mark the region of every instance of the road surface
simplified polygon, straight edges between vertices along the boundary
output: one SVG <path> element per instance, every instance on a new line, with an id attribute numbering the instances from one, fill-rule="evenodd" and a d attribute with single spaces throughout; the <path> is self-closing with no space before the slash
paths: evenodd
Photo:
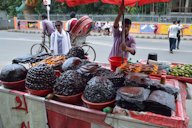
<path id="1" fill-rule="evenodd" d="M 181 44 L 180 49 L 175 51 L 174 54 L 170 54 L 169 51 L 169 44 L 168 40 L 150 39 L 141 39 L 137 38 L 136 40 L 135 38 L 137 45 L 137 52 L 135 56 L 130 56 L 134 62 L 135 61 L 141 59 L 147 59 L 148 55 L 148 53 L 157 53 L 158 55 L 158 60 L 161 60 L 175 62 L 188 63 L 192 63 L 191 55 L 192 51 L 192 42 L 190 41 L 185 41 L 181 40 Z M 3 65 L 9 63 L 13 58 L 25 55 L 25 54 L 29 54 L 30 48 L 32 44 L 36 43 L 41 42 L 41 35 L 37 34 L 30 34 L 18 33 L 2 31 L 0 33 L 0 50 L 1 52 L 0 57 L 0 61 L 1 65 Z M 91 36 L 87 38 L 87 42 L 90 42 L 90 45 L 92 45 L 96 51 L 97 55 L 96 61 L 109 63 L 108 62 L 108 56 L 113 43 L 113 38 L 110 36 Z"/>

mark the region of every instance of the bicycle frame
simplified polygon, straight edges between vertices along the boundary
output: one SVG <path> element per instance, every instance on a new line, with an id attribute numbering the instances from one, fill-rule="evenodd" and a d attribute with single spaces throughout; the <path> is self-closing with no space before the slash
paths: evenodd
<path id="1" fill-rule="evenodd" d="M 42 37 L 42 42 L 40 43 L 36 43 L 31 46 L 30 53 L 32 55 L 39 54 L 45 52 L 46 53 L 50 53 L 49 47 L 46 45 L 45 36 Z"/>
<path id="2" fill-rule="evenodd" d="M 46 37 L 45 34 L 42 38 L 42 44 L 45 46 L 47 46 L 46 44 Z M 50 46 L 50 37 L 48 35 L 47 37 L 49 41 L 47 43 L 48 43 L 48 49 Z"/>

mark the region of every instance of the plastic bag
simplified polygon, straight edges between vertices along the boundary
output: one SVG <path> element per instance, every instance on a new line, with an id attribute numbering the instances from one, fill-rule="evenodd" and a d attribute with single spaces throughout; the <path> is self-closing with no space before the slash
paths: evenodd
<path id="1" fill-rule="evenodd" d="M 124 87 L 120 88 L 117 92 L 116 100 L 116 104 L 121 107 L 126 109 L 139 111 L 143 111 L 145 108 L 144 102 L 148 97 L 150 93 L 150 90 L 148 89 L 146 89 L 142 87 Z"/>
<path id="2" fill-rule="evenodd" d="M 81 65 L 82 61 L 80 58 L 76 57 L 71 57 L 69 58 L 63 63 L 62 68 L 63 71 L 72 70 L 74 70 L 79 69 L 77 68 Z"/>
<path id="3" fill-rule="evenodd" d="M 171 116 L 172 114 L 172 110 L 176 111 L 175 110 L 176 108 L 174 96 L 170 94 L 169 94 L 166 92 L 159 90 L 155 90 L 157 91 L 153 91 L 145 102 L 146 107 L 146 111 L 149 111 L 154 113 L 163 115 L 167 116 Z"/>

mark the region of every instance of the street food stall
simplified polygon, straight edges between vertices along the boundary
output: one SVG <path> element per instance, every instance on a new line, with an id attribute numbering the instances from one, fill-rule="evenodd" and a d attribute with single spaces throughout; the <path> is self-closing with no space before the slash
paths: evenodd
<path id="1" fill-rule="evenodd" d="M 127 127 L 131 128 L 138 127 L 146 128 L 149 127 L 154 128 L 159 127 L 182 128 L 188 128 L 189 118 L 186 112 L 186 83 L 185 79 L 181 81 L 176 79 L 166 77 L 165 81 L 162 81 L 162 75 L 171 76 L 173 75 L 174 66 L 170 66 L 171 69 L 165 75 L 163 71 L 168 67 L 165 65 L 163 70 L 161 64 L 157 64 L 131 63 L 126 62 L 116 67 L 116 72 L 112 72 L 111 69 L 114 65 L 103 63 L 92 62 L 80 58 L 83 56 L 71 57 L 61 56 L 49 56 L 44 58 L 41 56 L 41 61 L 37 58 L 32 57 L 31 60 L 27 58 L 29 60 L 33 62 L 30 67 L 25 70 L 23 64 L 16 64 L 16 62 L 24 60 L 19 59 L 13 60 L 14 64 L 3 67 L 1 71 L 1 77 L 0 97 L 1 101 L 0 112 L 0 126 L 7 128 L 34 128 L 38 127 L 43 128 L 81 128 L 79 127 L 88 128 L 118 128 Z M 152 94 L 157 96 L 154 102 Z M 118 73 L 123 73 L 124 80 L 122 83 L 122 75 Z M 191 76 L 184 75 L 191 80 Z M 179 79 L 182 73 L 179 75 L 176 74 Z M 156 103 L 157 100 L 161 101 Z M 188 65 L 190 69 L 192 67 Z M 185 68 L 179 68 L 184 70 Z M 23 73 L 25 77 L 23 79 Z"/>
<path id="2" fill-rule="evenodd" d="M 186 82 L 190 82 L 191 76 L 192 65 L 176 65 L 177 69 L 171 63 L 167 66 L 157 63 L 132 63 L 124 60 L 122 64 L 122 59 L 112 59 L 109 64 L 93 62 L 89 61 L 85 56 L 83 49 L 81 47 L 77 48 L 71 48 L 67 55 L 54 56 L 50 55 L 35 56 L 24 58 L 13 59 L 13 63 L 2 68 L 0 75 L 1 84 L 0 91 L 0 97 L 1 101 L 0 110 L 0 126 L 3 128 L 61 128 L 122 128 L 126 127 L 133 128 L 155 128 L 159 127 L 180 128 L 187 128 L 189 121 L 186 111 Z M 134 0 L 130 3 L 125 0 L 125 5 L 135 5 L 139 0 Z M 29 67 L 23 66 L 22 62 L 30 63 Z M 148 4 L 144 1 L 140 0 L 138 4 Z M 70 4 L 80 4 L 82 3 L 70 2 L 67 0 Z M 84 0 L 85 3 L 94 2 L 96 0 L 89 1 Z M 110 4 L 110 0 L 102 0 Z M 167 2 L 170 0 L 162 0 L 162 2 Z M 121 4 L 121 0 L 120 2 L 112 4 Z M 158 2 L 155 0 L 152 2 Z"/>

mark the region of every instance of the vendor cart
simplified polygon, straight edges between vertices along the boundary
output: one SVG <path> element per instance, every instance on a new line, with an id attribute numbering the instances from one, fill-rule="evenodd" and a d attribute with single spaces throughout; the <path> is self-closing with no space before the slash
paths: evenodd
<path id="1" fill-rule="evenodd" d="M 101 111 L 91 109 L 87 108 L 81 103 L 77 105 L 73 105 L 64 103 L 58 101 L 45 99 L 44 97 L 35 96 L 28 93 L 24 91 L 24 92 L 12 90 L 7 89 L 2 86 L 0 88 L 0 99 L 1 103 L 0 108 L 0 128 L 65 128 L 126 128 L 124 127 L 132 128 L 155 128 L 159 127 L 182 128 L 187 128 L 188 126 L 189 119 L 186 113 L 186 84 L 172 79 L 167 80 L 166 82 L 181 90 L 176 101 L 176 108 L 175 115 L 169 117 L 156 114 L 149 112 L 139 112 L 122 109 L 121 110 L 122 113 L 115 113 L 107 114 Z M 104 68 L 109 66 L 107 64 L 103 64 Z M 159 79 L 156 77 L 152 77 L 152 79 Z"/>

